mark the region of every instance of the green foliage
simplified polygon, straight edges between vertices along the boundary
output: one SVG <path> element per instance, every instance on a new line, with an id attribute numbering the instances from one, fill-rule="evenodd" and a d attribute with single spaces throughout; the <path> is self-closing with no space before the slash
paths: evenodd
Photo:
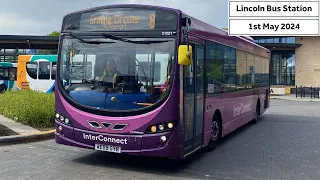
<path id="1" fill-rule="evenodd" d="M 34 91 L 30 90 L 24 90 L 22 91 L 8 91 L 0 95 L 0 113 L 7 117 L 23 124 L 29 125 L 33 127 L 54 127 L 54 113 L 55 111 L 54 94 L 48 94 Z"/>
<path id="2" fill-rule="evenodd" d="M 58 31 L 54 31 L 49 34 L 46 36 L 60 36 L 60 32 Z"/>
<path id="3" fill-rule="evenodd" d="M 41 49 L 38 51 L 38 55 L 56 55 L 57 53 L 57 49 Z M 60 32 L 58 31 L 54 31 L 49 34 L 46 36 L 60 36 Z"/>

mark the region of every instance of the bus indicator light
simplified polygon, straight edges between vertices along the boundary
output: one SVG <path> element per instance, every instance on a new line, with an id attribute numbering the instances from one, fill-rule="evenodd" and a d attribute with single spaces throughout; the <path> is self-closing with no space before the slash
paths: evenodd
<path id="1" fill-rule="evenodd" d="M 168 123 L 167 125 L 169 129 L 173 128 L 173 124 L 172 123 Z"/>
<path id="2" fill-rule="evenodd" d="M 151 128 L 151 132 L 156 132 L 157 129 L 156 126 L 152 126 Z"/>

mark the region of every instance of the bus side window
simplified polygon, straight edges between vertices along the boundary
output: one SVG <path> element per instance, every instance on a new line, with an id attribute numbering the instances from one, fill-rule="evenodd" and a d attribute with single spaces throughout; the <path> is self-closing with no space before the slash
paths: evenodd
<path id="1" fill-rule="evenodd" d="M 39 62 L 39 79 L 50 79 L 50 67 L 51 63 L 49 62 Z"/>
<path id="2" fill-rule="evenodd" d="M 56 62 L 54 62 L 52 63 L 51 72 L 51 79 L 53 79 L 54 81 L 56 74 Z"/>
<path id="3" fill-rule="evenodd" d="M 9 74 L 9 73 L 8 69 L 4 69 L 3 75 L 5 80 L 8 80 Z"/>
<path id="4" fill-rule="evenodd" d="M 0 68 L 0 80 L 5 80 L 4 73 L 4 69 Z"/>
<path id="5" fill-rule="evenodd" d="M 37 69 L 38 65 L 37 62 L 27 62 L 26 65 L 26 69 L 27 73 L 31 78 L 36 79 L 37 79 Z"/>
<path id="6" fill-rule="evenodd" d="M 9 80 L 17 80 L 16 73 L 17 75 L 17 68 L 13 67 L 15 68 L 10 68 L 9 76 Z"/>

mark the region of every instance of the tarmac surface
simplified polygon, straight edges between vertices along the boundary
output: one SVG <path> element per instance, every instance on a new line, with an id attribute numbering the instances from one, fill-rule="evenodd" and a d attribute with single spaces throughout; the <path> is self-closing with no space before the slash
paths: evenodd
<path id="1" fill-rule="evenodd" d="M 188 160 L 181 162 L 152 158 L 126 156 L 60 145 L 56 144 L 54 140 L 48 140 L 14 145 L 0 146 L 0 173 L 3 180 L 12 179 L 16 180 L 33 179 L 71 179 L 80 180 L 84 179 L 125 180 L 165 180 L 213 179 L 224 180 L 228 179 L 243 180 L 274 180 L 278 179 L 289 180 L 299 180 L 320 179 L 320 102 L 307 102 L 272 99 L 270 108 L 256 125 L 246 125 L 225 138 L 216 150 L 208 153 L 200 152 L 192 156 Z"/>

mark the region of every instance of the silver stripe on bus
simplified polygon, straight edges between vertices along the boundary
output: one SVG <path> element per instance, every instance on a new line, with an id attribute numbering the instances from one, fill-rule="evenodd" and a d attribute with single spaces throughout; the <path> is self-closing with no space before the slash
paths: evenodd
<path id="1" fill-rule="evenodd" d="M 94 121 L 88 121 L 88 123 L 91 127 L 98 128 L 102 128 L 98 122 Z M 99 126 L 94 126 L 94 125 L 90 123 L 97 123 L 98 125 Z"/>
<path id="2" fill-rule="evenodd" d="M 121 130 L 125 129 L 128 125 L 129 124 L 116 124 L 111 128 L 114 130 Z M 115 129 L 114 127 L 116 126 L 123 126 L 123 128 L 119 129 Z"/>
<path id="3" fill-rule="evenodd" d="M 107 129 L 108 128 L 112 125 L 112 123 L 102 122 L 101 124 Z"/>

